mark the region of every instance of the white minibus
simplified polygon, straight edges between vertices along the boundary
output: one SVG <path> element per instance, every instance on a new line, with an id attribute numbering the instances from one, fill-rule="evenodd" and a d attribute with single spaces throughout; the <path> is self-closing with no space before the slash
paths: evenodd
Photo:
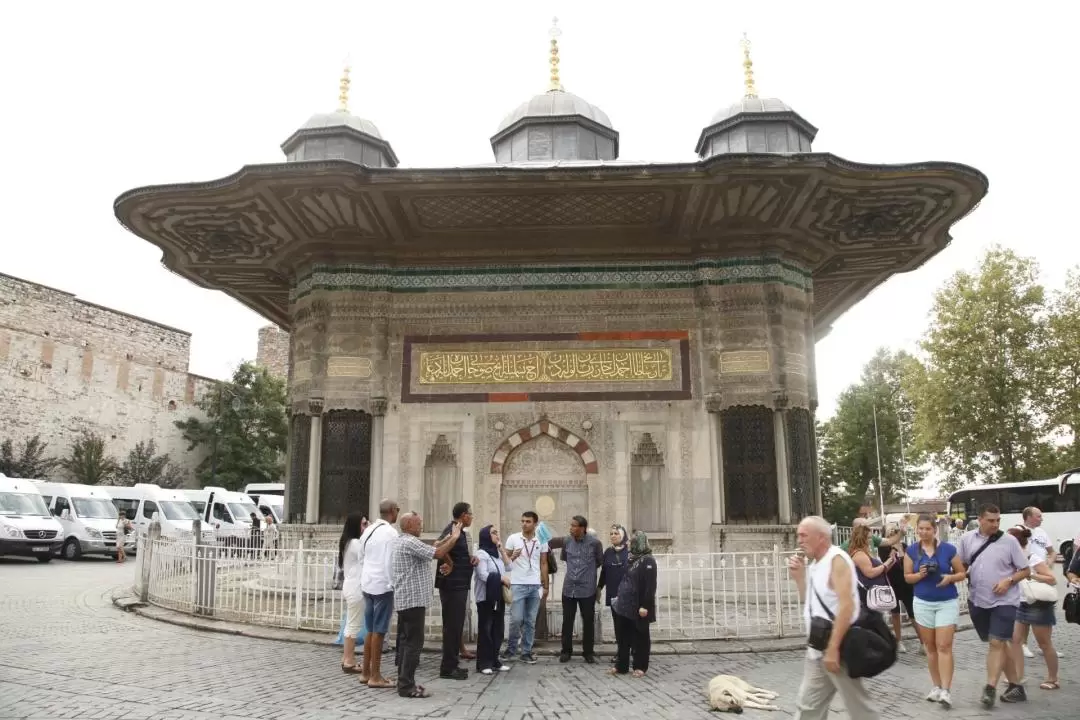
<path id="1" fill-rule="evenodd" d="M 259 514 L 258 508 L 248 495 L 220 487 L 206 487 L 201 490 L 186 490 L 185 495 L 194 506 L 202 505 L 201 513 L 204 523 L 213 527 L 219 540 L 225 545 L 246 546 L 250 543 L 252 527 L 251 513 Z"/>
<path id="2" fill-rule="evenodd" d="M 156 485 L 140 483 L 130 487 L 110 486 L 105 488 L 119 510 L 125 513 L 135 526 L 138 536 L 146 537 L 151 521 L 156 518 L 160 523 L 162 536 L 178 540 L 193 540 L 192 521 L 199 519 L 199 515 L 181 490 L 163 489 Z M 217 538 L 212 528 L 204 524 L 201 531 L 203 544 L 214 544 Z"/>
<path id="3" fill-rule="evenodd" d="M 50 514 L 36 483 L 28 479 L 10 478 L 0 474 L 0 555 L 34 556 L 39 562 L 48 563 L 63 544 L 63 529 L 59 522 Z"/>
<path id="4" fill-rule="evenodd" d="M 117 530 L 118 510 L 104 487 L 70 483 L 39 482 L 38 487 L 47 506 L 63 527 L 64 540 L 61 552 L 66 560 L 75 560 L 85 554 L 117 556 Z M 128 534 L 122 541 L 127 552 L 134 552 L 135 536 Z"/>

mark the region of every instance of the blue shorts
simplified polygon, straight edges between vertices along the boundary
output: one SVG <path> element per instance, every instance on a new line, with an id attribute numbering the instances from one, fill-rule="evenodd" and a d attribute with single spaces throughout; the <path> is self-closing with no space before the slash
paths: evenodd
<path id="1" fill-rule="evenodd" d="M 378 595 L 372 595 L 364 593 L 365 606 L 364 611 L 364 626 L 370 633 L 385 635 L 389 631 L 393 610 L 393 591 Z"/>
<path id="2" fill-rule="evenodd" d="M 942 628 L 957 625 L 959 620 L 959 602 L 957 598 L 937 601 L 923 600 L 916 597 L 913 602 L 914 620 L 919 626 L 931 629 Z"/>
<path id="3" fill-rule="evenodd" d="M 1012 641 L 1018 607 L 1006 605 L 989 608 L 976 607 L 969 599 L 969 612 L 972 623 L 978 635 L 983 642 L 990 640 Z"/>

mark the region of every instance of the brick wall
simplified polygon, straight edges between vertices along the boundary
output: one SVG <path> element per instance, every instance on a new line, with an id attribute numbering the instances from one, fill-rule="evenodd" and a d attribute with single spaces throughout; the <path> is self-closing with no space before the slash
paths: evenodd
<path id="1" fill-rule="evenodd" d="M 73 440 L 84 429 L 100 434 L 108 441 L 108 452 L 121 462 L 138 441 L 152 439 L 187 471 L 189 483 L 194 481 L 193 469 L 201 459 L 201 453 L 187 451 L 187 445 L 172 422 L 202 413 L 194 403 L 214 382 L 188 373 L 190 333 L 83 301 L 71 294 L 0 274 L 0 440 L 10 439 L 17 443 L 38 434 L 49 443 L 49 455 L 66 456 Z"/>
<path id="2" fill-rule="evenodd" d="M 269 325 L 260 329 L 258 335 L 257 365 L 266 367 L 271 374 L 284 379 L 288 378 L 289 364 L 289 334 L 274 325 Z"/>

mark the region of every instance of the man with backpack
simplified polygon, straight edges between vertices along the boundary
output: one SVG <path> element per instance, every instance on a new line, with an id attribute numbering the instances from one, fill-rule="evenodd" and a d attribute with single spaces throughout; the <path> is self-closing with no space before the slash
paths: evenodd
<path id="1" fill-rule="evenodd" d="M 994 505 L 985 505 L 979 511 L 978 526 L 961 537 L 959 545 L 959 555 L 966 568 L 969 585 L 969 612 L 972 623 L 982 641 L 990 643 L 986 663 L 987 679 L 980 700 L 985 707 L 990 708 L 995 704 L 997 686 L 1003 671 L 1009 683 L 1007 690 L 1001 695 L 1001 701 L 1012 703 L 1026 700 L 1026 692 L 1009 659 L 1009 653 L 1019 650 L 1011 646 L 1017 611 L 1021 601 L 1020 581 L 1030 576 L 1029 561 L 1016 538 L 1000 530 L 1000 509 Z"/>

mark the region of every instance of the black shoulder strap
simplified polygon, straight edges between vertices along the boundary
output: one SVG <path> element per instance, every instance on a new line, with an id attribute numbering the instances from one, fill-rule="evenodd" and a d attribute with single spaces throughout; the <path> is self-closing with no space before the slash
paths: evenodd
<path id="1" fill-rule="evenodd" d="M 967 565 L 967 569 L 970 569 L 978 558 L 988 547 L 999 539 L 1003 534 L 1003 532 L 999 530 L 990 536 L 987 540 L 973 555 L 970 561 Z"/>
<path id="2" fill-rule="evenodd" d="M 821 598 L 813 584 L 812 575 L 809 568 L 807 568 L 807 575 L 810 588 L 821 607 L 828 616 L 830 621 L 834 621 L 835 617 Z M 812 617 L 812 610 L 811 615 Z"/>

